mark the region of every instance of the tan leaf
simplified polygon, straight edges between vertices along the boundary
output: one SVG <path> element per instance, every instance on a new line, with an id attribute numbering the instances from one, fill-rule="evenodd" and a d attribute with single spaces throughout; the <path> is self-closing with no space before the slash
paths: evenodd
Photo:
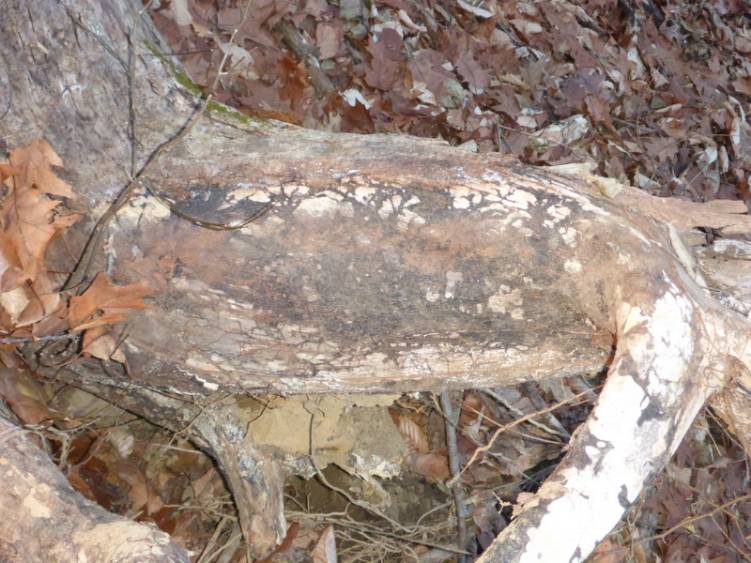
<path id="1" fill-rule="evenodd" d="M 118 477 L 130 485 L 131 488 L 129 494 L 131 501 L 131 510 L 138 511 L 145 507 L 147 513 L 156 512 L 163 506 L 163 502 L 153 490 L 149 483 L 145 474 L 139 467 L 132 463 L 127 461 L 115 461 L 110 464 L 112 469 Z"/>
<path id="2" fill-rule="evenodd" d="M 397 426 L 400 433 L 410 447 L 415 451 L 419 453 L 428 453 L 430 449 L 427 435 L 423 429 L 410 417 L 400 414 L 398 417 L 398 422 Z"/>
<path id="3" fill-rule="evenodd" d="M 19 286 L 23 277 L 21 262 L 12 239 L 4 233 L 0 232 L 0 290 L 9 290 Z"/>
<path id="4" fill-rule="evenodd" d="M 0 303 L 10 317 L 12 322 L 16 324 L 20 315 L 27 307 L 30 301 L 26 293 L 26 289 L 22 287 L 18 287 L 6 292 L 0 293 Z"/>
<path id="5" fill-rule="evenodd" d="M 470 91 L 475 94 L 481 94 L 487 86 L 490 78 L 488 72 L 482 68 L 480 64 L 475 60 L 471 51 L 465 51 L 460 58 L 457 65 L 457 69 L 462 78 L 468 83 Z"/>
<path id="6" fill-rule="evenodd" d="M 17 191 L 19 187 L 28 188 L 35 186 L 42 192 L 73 199 L 74 194 L 70 185 L 59 178 L 50 167 L 62 167 L 63 162 L 45 139 L 39 139 L 34 141 L 26 147 L 10 150 L 10 164 L 15 169 L 14 179 Z"/>
<path id="7" fill-rule="evenodd" d="M 77 221 L 81 216 L 74 214 L 54 218 L 52 211 L 61 203 L 49 198 L 36 188 L 29 188 L 15 191 L 13 195 L 7 199 L 2 209 L 3 222 L 5 226 L 5 241 L 0 246 L 3 256 L 2 260 L 4 267 L 3 274 L 11 267 L 21 267 L 17 276 L 3 276 L 3 290 L 11 289 L 26 280 L 35 281 L 44 263 L 44 255 L 51 240 L 59 233 Z"/>
<path id="8" fill-rule="evenodd" d="M 115 361 L 122 364 L 126 364 L 126 358 L 122 349 L 117 346 L 117 342 L 111 333 L 109 333 L 106 327 L 101 326 L 97 326 L 86 331 L 83 337 L 82 350 L 85 355 L 95 357 L 107 361 Z"/>
<path id="9" fill-rule="evenodd" d="M 69 319 L 71 328 L 75 330 L 83 330 L 107 324 L 112 324 L 125 320 L 127 313 L 134 309 L 143 309 L 150 306 L 143 302 L 143 297 L 152 292 L 147 284 L 143 282 L 121 286 L 115 285 L 105 273 L 99 273 L 86 291 L 80 296 L 73 297 L 70 302 Z"/>
<path id="10" fill-rule="evenodd" d="M 5 234 L 14 248 L 21 266 L 22 274 L 17 281 L 34 280 L 39 273 L 47 246 L 58 230 L 54 223 L 52 216 L 52 211 L 61 202 L 49 199 L 36 189 L 16 190 L 14 194 L 8 198 L 3 206 L 2 214 L 5 227 Z M 6 260 L 12 259 L 11 255 Z"/>
<path id="11" fill-rule="evenodd" d="M 398 33 L 388 28 L 382 31 L 378 37 L 378 41 L 371 37 L 367 48 L 371 56 L 371 60 L 365 76 L 365 81 L 369 86 L 386 91 L 390 89 L 398 78 L 400 69 L 402 40 Z"/>
<path id="12" fill-rule="evenodd" d="M 450 475 L 447 455 L 444 453 L 433 452 L 424 454 L 413 454 L 407 457 L 407 462 L 410 468 L 416 473 L 423 476 L 432 481 L 442 481 L 447 479 Z"/>
<path id="13" fill-rule="evenodd" d="M 325 528 L 311 553 L 314 563 L 336 563 L 337 561 L 336 544 L 333 526 L 330 525 Z"/>
<path id="14" fill-rule="evenodd" d="M 30 424 L 39 424 L 44 421 L 59 418 L 58 414 L 47 406 L 48 400 L 43 388 L 33 379 L 29 373 L 22 370 L 0 367 L 0 396 L 22 422 Z"/>
<path id="15" fill-rule="evenodd" d="M 0 162 L 0 182 L 4 182 L 8 178 L 9 178 L 18 172 L 7 162 Z"/>
<path id="16" fill-rule="evenodd" d="M 31 283 L 30 288 L 27 292 L 29 299 L 29 303 L 17 320 L 17 326 L 28 326 L 39 322 L 61 309 L 63 302 L 60 295 L 52 281 L 46 273 L 41 273 L 34 282 Z"/>

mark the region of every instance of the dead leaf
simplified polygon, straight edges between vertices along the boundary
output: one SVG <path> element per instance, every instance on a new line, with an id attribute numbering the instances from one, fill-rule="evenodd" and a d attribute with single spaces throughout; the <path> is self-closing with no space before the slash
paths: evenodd
<path id="1" fill-rule="evenodd" d="M 110 463 L 111 471 L 130 486 L 129 496 L 131 500 L 131 510 L 138 511 L 145 509 L 146 514 L 157 512 L 165 505 L 148 481 L 146 476 L 142 470 L 133 463 L 126 461 L 114 461 Z"/>
<path id="2" fill-rule="evenodd" d="M 397 428 L 411 449 L 418 453 L 428 453 L 430 449 L 426 432 L 411 418 L 403 414 L 397 414 L 398 421 Z"/>
<path id="3" fill-rule="evenodd" d="M 387 91 L 393 86 L 399 75 L 400 70 L 402 39 L 396 31 L 386 28 L 376 37 L 370 37 L 367 49 L 371 56 L 370 64 L 365 76 L 365 83 L 374 88 Z"/>
<path id="4" fill-rule="evenodd" d="M 598 563 L 624 563 L 630 560 L 629 556 L 630 554 L 629 550 L 623 546 L 616 544 L 609 539 L 605 539 L 599 544 L 594 552 L 590 556 L 592 561 L 596 561 Z"/>
<path id="5" fill-rule="evenodd" d="M 457 69 L 462 78 L 467 82 L 470 90 L 474 94 L 482 94 L 487 86 L 489 81 L 489 76 L 487 71 L 483 69 L 475 59 L 470 51 L 465 51 L 462 55 L 457 64 Z"/>
<path id="6" fill-rule="evenodd" d="M 314 563 L 336 563 L 337 561 L 336 545 L 333 526 L 329 525 L 324 529 L 311 554 Z"/>
<path id="7" fill-rule="evenodd" d="M 54 217 L 53 212 L 62 202 L 50 199 L 39 189 L 32 187 L 22 187 L 19 182 L 14 182 L 15 188 L 13 192 L 5 201 L 2 208 L 2 216 L 6 241 L 0 246 L 0 250 L 4 249 L 2 263 L 7 266 L 3 274 L 13 267 L 21 269 L 3 281 L 3 289 L 7 290 L 26 280 L 35 280 L 43 266 L 45 252 L 51 240 L 60 232 L 78 220 L 79 216 L 73 215 Z"/>
<path id="8" fill-rule="evenodd" d="M 54 420 L 60 418 L 59 414 L 47 407 L 47 398 L 42 387 L 33 379 L 29 373 L 22 370 L 2 367 L 0 371 L 0 396 L 22 422 L 29 424 L 39 424 L 47 420 Z"/>
<path id="9" fill-rule="evenodd" d="M 337 55 L 344 33 L 343 25 L 341 21 L 327 21 L 319 23 L 316 29 L 316 44 L 318 47 L 321 60 L 335 57 Z"/>
<path id="10" fill-rule="evenodd" d="M 17 148 L 10 151 L 10 164 L 16 172 L 14 176 L 15 181 L 25 188 L 35 187 L 42 192 L 68 198 L 73 198 L 74 194 L 70 185 L 59 178 L 53 171 L 51 167 L 62 167 L 63 162 L 45 139 L 39 139 L 22 148 Z"/>
<path id="11" fill-rule="evenodd" d="M 411 454 L 407 459 L 409 467 L 416 473 L 423 476 L 432 481 L 445 481 L 450 475 L 448 461 L 448 457 L 445 453 L 434 452 L 425 454 Z"/>
<path id="12" fill-rule="evenodd" d="M 152 292 L 147 284 L 143 282 L 121 286 L 114 284 L 106 273 L 99 273 L 89 287 L 82 295 L 71 298 L 68 318 L 72 329 L 78 331 L 104 325 L 124 321 L 128 312 L 135 309 L 144 309 L 149 307 L 142 299 Z"/>
<path id="13" fill-rule="evenodd" d="M 122 364 L 126 364 L 126 358 L 122 349 L 118 347 L 117 341 L 105 326 L 96 326 L 85 331 L 82 344 L 82 351 L 85 355 L 95 357 L 107 361 L 115 361 Z"/>

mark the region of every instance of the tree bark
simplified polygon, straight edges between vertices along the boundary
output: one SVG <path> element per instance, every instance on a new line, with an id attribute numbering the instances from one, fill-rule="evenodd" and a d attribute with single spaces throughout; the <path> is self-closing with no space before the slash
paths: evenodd
<path id="1" fill-rule="evenodd" d="M 141 562 L 189 562 L 186 551 L 172 543 L 168 535 L 151 526 L 143 525 L 112 514 L 75 492 L 44 451 L 34 445 L 25 431 L 0 415 L 0 478 L 3 484 L 0 490 L 0 556 L 4 562 L 15 563 L 79 561 Z"/>
<path id="2" fill-rule="evenodd" d="M 396 136 L 333 134 L 249 119 L 215 104 L 175 148 L 163 154 L 144 176 L 144 187 L 119 214 L 108 233 L 107 255 L 102 251 L 97 268 L 111 267 L 118 281 L 147 280 L 154 289 L 153 308 L 135 316 L 124 346 L 131 372 L 100 377 L 115 389 L 133 386 L 192 400 L 217 391 L 295 393 L 438 390 L 498 385 L 607 369 L 609 377 L 592 417 L 576 434 L 561 466 L 482 558 L 486 561 L 583 560 L 616 523 L 651 475 L 660 470 L 707 399 L 731 378 L 747 378 L 750 356 L 743 344 L 749 333 L 743 291 L 718 276 L 707 253 L 700 263 L 686 237 L 692 226 L 731 226 L 727 234 L 751 234 L 751 219 L 732 204 L 700 205 L 659 200 L 626 188 L 614 199 L 601 194 L 595 182 L 507 162 L 498 156 L 469 154 L 435 141 Z M 181 82 L 150 22 L 127 0 L 99 2 L 9 2 L 0 36 L 0 57 L 7 72 L 0 83 L 9 108 L 0 125 L 4 142 L 13 147 L 44 136 L 62 156 L 69 176 L 93 221 L 128 182 L 132 147 L 140 167 L 156 147 L 174 136 L 201 103 Z M 135 100 L 135 138 L 129 136 L 127 37 L 131 35 L 137 54 L 132 81 Z M 214 419 L 218 434 L 202 431 L 209 448 L 221 448 L 221 418 Z M 264 537 L 277 537 L 284 520 L 267 516 Z M 242 517 L 246 538 L 253 538 L 252 511 Z M 229 229 L 262 211 L 263 215 L 238 230 Z M 248 476 L 232 485 L 236 499 L 246 484 Z M 79 377 L 96 377 L 78 365 Z M 725 391 L 738 398 L 737 386 Z"/>

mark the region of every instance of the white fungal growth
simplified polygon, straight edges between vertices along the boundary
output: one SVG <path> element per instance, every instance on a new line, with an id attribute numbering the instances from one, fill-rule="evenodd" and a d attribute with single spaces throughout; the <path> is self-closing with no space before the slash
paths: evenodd
<path id="1" fill-rule="evenodd" d="M 324 216 L 328 214 L 337 213 L 350 217 L 354 215 L 353 207 L 347 202 L 340 202 L 329 194 L 325 193 L 315 197 L 307 198 L 301 201 L 295 212 L 301 212 L 316 218 Z"/>
<path id="2" fill-rule="evenodd" d="M 506 195 L 505 200 L 507 204 L 518 209 L 526 210 L 538 203 L 537 197 L 533 194 L 525 190 L 515 189 Z"/>
<path id="3" fill-rule="evenodd" d="M 519 287 L 512 290 L 508 285 L 501 285 L 498 291 L 488 299 L 488 308 L 492 311 L 501 314 L 507 314 L 510 310 L 512 318 L 523 318 L 523 311 L 520 306 L 524 303 Z"/>
<path id="4" fill-rule="evenodd" d="M 162 221 L 172 215 L 169 207 L 155 198 L 142 194 L 133 197 L 125 207 L 119 211 L 117 224 L 124 230 L 133 229 L 139 224 Z"/>
<path id="5" fill-rule="evenodd" d="M 581 273 L 582 269 L 582 265 L 579 260 L 574 258 L 569 258 L 564 263 L 564 270 L 568 273 L 573 274 L 577 274 Z"/>
<path id="6" fill-rule="evenodd" d="M 569 227 L 565 228 L 561 227 L 558 232 L 566 245 L 574 249 L 577 245 L 577 237 L 578 233 L 575 228 Z"/>
<path id="7" fill-rule="evenodd" d="M 573 444 L 570 449 L 581 448 L 582 457 L 567 465 L 541 487 L 529 507 L 544 507 L 542 518 L 523 530 L 528 540 L 519 561 L 581 560 L 576 554 L 588 555 L 622 516 L 625 503 L 631 503 L 638 497 L 644 481 L 674 444 L 669 443 L 673 430 L 671 411 L 678 399 L 681 382 L 690 372 L 693 344 L 691 324 L 694 305 L 667 280 L 669 288 L 648 306 L 642 307 L 624 302 L 619 309 L 620 333 L 617 356 L 596 408 L 578 439 L 587 441 Z M 697 392 L 702 398 L 691 403 L 684 419 L 693 419 L 707 395 Z M 655 406 L 651 417 L 644 416 L 649 405 Z"/>
<path id="8" fill-rule="evenodd" d="M 463 276 L 462 272 L 450 271 L 446 273 L 446 286 L 444 295 L 445 299 L 453 299 L 455 295 L 455 289 L 458 284 L 463 281 Z"/>
<path id="9" fill-rule="evenodd" d="M 431 288 L 429 288 L 426 292 L 426 293 L 425 297 L 428 302 L 433 303 L 437 301 L 440 297 L 440 293 L 436 291 Z"/>

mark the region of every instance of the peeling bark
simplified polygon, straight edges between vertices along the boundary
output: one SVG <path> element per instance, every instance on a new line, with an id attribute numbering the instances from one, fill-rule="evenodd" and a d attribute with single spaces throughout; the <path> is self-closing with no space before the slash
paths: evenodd
<path id="1" fill-rule="evenodd" d="M 110 230 L 108 253 L 118 280 L 146 279 L 155 289 L 154 308 L 136 316 L 125 350 L 132 373 L 101 376 L 116 388 L 142 387 L 192 402 L 216 391 L 297 393 L 436 390 L 497 385 L 607 369 L 609 377 L 591 418 L 574 436 L 567 456 L 540 491 L 483 556 L 484 561 L 583 560 L 615 524 L 649 478 L 662 467 L 707 399 L 733 376 L 732 395 L 749 372 L 748 324 L 743 285 L 688 242 L 691 227 L 732 225 L 727 233 L 751 234 L 751 219 L 729 204 L 702 205 L 660 200 L 627 188 L 615 198 L 606 197 L 586 181 L 507 162 L 495 155 L 470 155 L 437 142 L 394 136 L 335 135 L 250 119 L 216 107 L 177 148 L 162 157 L 144 180 L 176 213 L 145 191 L 130 201 Z M 0 34 L 0 55 L 9 74 L 0 84 L 12 103 L 2 125 L 5 142 L 15 146 L 43 136 L 60 152 L 91 216 L 96 218 L 125 184 L 130 145 L 127 133 L 125 38 L 132 26 L 139 50 L 136 67 L 138 161 L 177 132 L 197 103 L 157 55 L 161 45 L 151 25 L 125 0 L 91 4 L 73 0 L 57 2 L 10 2 Z M 240 441 L 230 427 L 206 419 L 198 431 L 215 452 L 226 452 L 225 473 L 240 504 L 266 486 L 275 500 L 271 473 L 255 474 L 242 464 Z M 245 537 L 277 538 L 284 523 L 272 514 L 253 524 L 256 513 L 250 504 L 240 509 Z M 200 225 L 237 225 L 262 210 L 264 215 L 239 230 L 208 230 Z M 93 377 L 79 365 L 79 377 Z M 155 419 L 166 416 L 148 407 Z"/>

